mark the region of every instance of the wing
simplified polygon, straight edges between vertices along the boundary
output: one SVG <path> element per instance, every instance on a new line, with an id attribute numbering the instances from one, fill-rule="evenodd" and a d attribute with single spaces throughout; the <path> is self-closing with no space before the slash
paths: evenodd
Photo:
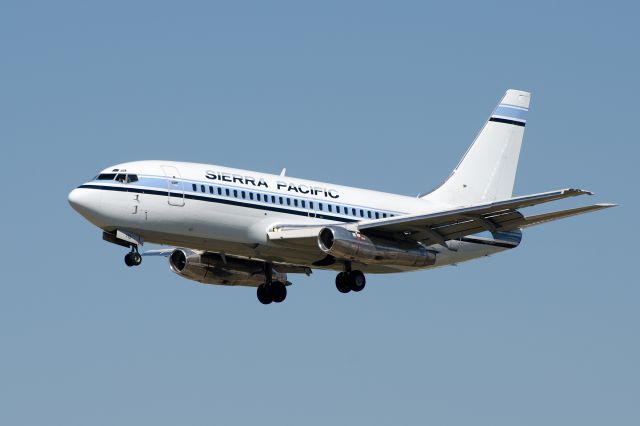
<path id="1" fill-rule="evenodd" d="M 446 245 L 446 241 L 486 231 L 494 233 L 513 230 L 519 228 L 612 206 L 614 205 L 599 205 L 557 212 L 526 218 L 517 209 L 528 207 L 561 199 L 585 194 L 592 195 L 592 192 L 576 189 L 563 189 L 555 191 L 513 198 L 496 202 L 423 214 L 416 214 L 400 216 L 378 220 L 360 222 L 357 226 L 360 231 L 364 233 L 394 235 L 399 237 L 404 236 L 426 244 L 439 244 Z"/>
<path id="2" fill-rule="evenodd" d="M 524 217 L 521 219 L 507 225 L 511 228 L 516 227 L 521 228 L 533 226 L 572 216 L 617 206 L 616 204 L 604 203 L 571 209 L 551 212 L 532 216 Z"/>

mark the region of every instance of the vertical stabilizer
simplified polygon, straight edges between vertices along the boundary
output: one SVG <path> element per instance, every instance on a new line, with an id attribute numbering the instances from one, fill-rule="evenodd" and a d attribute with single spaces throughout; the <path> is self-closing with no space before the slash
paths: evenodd
<path id="1" fill-rule="evenodd" d="M 517 90 L 508 90 L 458 165 L 447 180 L 437 189 L 421 198 L 435 202 L 458 206 L 463 206 L 490 202 L 510 198 L 512 194 L 530 99 L 530 93 Z"/>

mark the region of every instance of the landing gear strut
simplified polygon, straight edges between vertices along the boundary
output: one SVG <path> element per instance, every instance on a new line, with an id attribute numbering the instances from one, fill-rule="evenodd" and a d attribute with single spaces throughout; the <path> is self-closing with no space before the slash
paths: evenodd
<path id="1" fill-rule="evenodd" d="M 337 274 L 335 282 L 336 284 L 336 288 L 342 293 L 347 293 L 351 291 L 359 292 L 365 288 L 366 282 L 365 274 L 358 270 L 352 271 L 350 264 L 345 264 L 345 271 Z"/>
<path id="2" fill-rule="evenodd" d="M 265 268 L 265 283 L 257 287 L 257 294 L 258 300 L 263 304 L 267 305 L 273 302 L 280 303 L 286 299 L 287 291 L 285 283 L 278 281 L 272 281 L 272 265 L 266 263 Z"/>
<path id="3" fill-rule="evenodd" d="M 138 250 L 137 246 L 133 245 L 132 244 L 131 251 L 125 255 L 124 260 L 126 265 L 130 267 L 140 265 L 142 261 L 142 258 L 138 251 Z"/>

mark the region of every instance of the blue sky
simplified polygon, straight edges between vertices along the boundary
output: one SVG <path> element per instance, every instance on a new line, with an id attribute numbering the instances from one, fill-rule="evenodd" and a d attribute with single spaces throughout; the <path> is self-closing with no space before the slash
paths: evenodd
<path id="1" fill-rule="evenodd" d="M 2 210 L 4 267 L 0 293 L 0 423 L 16 425 L 260 424 L 551 425 L 637 425 L 640 421 L 640 355 L 636 243 L 639 74 L 637 4 L 613 1 L 599 6 L 577 2 L 462 2 L 432 5 L 422 2 L 7 2 L 0 8 L 0 129 L 6 181 Z M 296 278 L 285 304 L 264 308 L 250 289 L 202 286 L 173 275 L 161 259 L 148 259 L 141 268 L 129 270 L 122 264 L 123 249 L 101 241 L 100 234 L 67 206 L 66 193 L 110 164 L 137 159 L 167 159 L 204 162 L 275 173 L 286 166 L 289 175 L 413 195 L 431 189 L 449 173 L 507 88 L 530 90 L 533 96 L 516 185 L 517 195 L 573 186 L 593 190 L 596 197 L 559 203 L 562 208 L 588 202 L 617 202 L 621 207 L 528 230 L 519 249 L 473 263 L 418 273 L 370 277 L 366 291 L 357 295 L 337 293 L 331 272 Z"/>

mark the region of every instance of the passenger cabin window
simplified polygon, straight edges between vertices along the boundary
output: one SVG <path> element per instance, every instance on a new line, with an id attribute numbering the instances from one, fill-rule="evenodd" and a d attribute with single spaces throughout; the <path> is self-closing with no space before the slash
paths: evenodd
<path id="1" fill-rule="evenodd" d="M 241 196 L 244 200 L 246 198 L 246 194 L 245 191 L 241 191 Z"/>
<path id="2" fill-rule="evenodd" d="M 200 188 L 201 188 L 201 192 L 204 192 L 202 193 L 206 192 L 205 187 L 205 185 L 201 185 Z"/>
<path id="3" fill-rule="evenodd" d="M 386 212 L 385 214 L 384 212 L 382 215 L 383 218 L 386 218 L 387 216 Z"/>
<path id="4" fill-rule="evenodd" d="M 298 200 L 296 199 L 294 199 L 294 206 L 297 207 L 298 207 Z"/>
<path id="5" fill-rule="evenodd" d="M 356 216 L 356 209 L 354 208 L 352 208 L 352 215 L 355 216 Z"/>
<path id="6" fill-rule="evenodd" d="M 321 203 L 319 203 L 319 210 L 323 210 L 323 204 Z"/>
<path id="7" fill-rule="evenodd" d="M 227 189 L 225 189 L 227 197 L 228 196 L 230 196 L 230 191 L 227 187 Z"/>
<path id="8" fill-rule="evenodd" d="M 254 198 L 254 194 L 251 192 L 249 192 L 249 196 L 250 200 L 253 200 Z"/>
<path id="9" fill-rule="evenodd" d="M 209 190 L 210 194 L 214 194 L 214 188 L 211 186 L 209 186 Z"/>
<path id="10" fill-rule="evenodd" d="M 195 190 L 197 193 L 197 188 L 196 184 L 192 184 L 192 188 L 194 192 Z"/>
<path id="11" fill-rule="evenodd" d="M 375 212 L 375 218 L 378 219 L 379 219 L 379 212 Z"/>
<path id="12" fill-rule="evenodd" d="M 222 195 L 222 188 L 220 187 L 217 188 L 218 195 Z"/>
<path id="13" fill-rule="evenodd" d="M 238 197 L 238 193 L 237 190 L 233 190 L 233 195 L 236 199 Z"/>
<path id="14" fill-rule="evenodd" d="M 363 217 L 364 217 L 364 212 L 361 208 L 360 210 L 360 216 Z"/>
<path id="15" fill-rule="evenodd" d="M 340 213 L 340 206 L 338 206 L 340 205 L 336 206 L 336 212 L 339 213 Z"/>
<path id="16" fill-rule="evenodd" d="M 328 204 L 327 207 L 329 212 L 332 212 L 332 205 Z"/>
<path id="17" fill-rule="evenodd" d="M 368 218 L 370 218 L 371 220 L 372 216 L 372 212 L 370 211 L 366 212 L 368 213 Z"/>

